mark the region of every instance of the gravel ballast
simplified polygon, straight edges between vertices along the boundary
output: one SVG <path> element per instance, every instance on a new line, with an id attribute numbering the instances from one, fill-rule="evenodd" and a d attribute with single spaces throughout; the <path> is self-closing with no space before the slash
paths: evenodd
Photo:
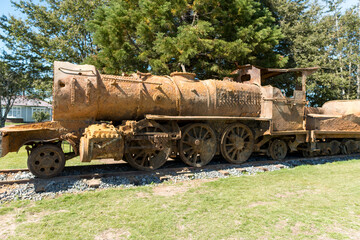
<path id="1" fill-rule="evenodd" d="M 98 178 L 99 184 L 96 185 L 98 189 L 119 188 L 126 188 L 139 186 L 143 186 L 151 184 L 160 184 L 164 181 L 170 181 L 174 182 L 183 181 L 187 181 L 195 179 L 209 179 L 218 178 L 237 177 L 245 175 L 253 175 L 262 172 L 279 170 L 283 168 L 292 168 L 301 165 L 310 165 L 323 164 L 331 162 L 354 160 L 359 158 L 352 156 L 339 156 L 335 158 L 319 158 L 299 160 L 288 160 L 284 162 L 277 162 L 267 163 L 263 165 L 259 165 L 254 162 L 247 163 L 234 167 L 232 164 L 230 168 L 225 167 L 219 170 L 199 169 L 181 174 L 175 172 L 166 174 L 166 177 L 157 175 L 153 172 L 149 172 L 145 175 L 124 177 L 117 176 Z M 39 179 L 33 183 L 7 185 L 0 186 L 0 203 L 18 200 L 40 200 L 46 198 L 53 198 L 65 193 L 79 193 L 87 191 L 94 191 L 96 188 L 89 186 L 89 180 L 83 179 L 64 178 L 54 179 Z M 19 172 L 8 176 L 0 175 L 0 181 L 11 179 L 17 180 L 22 179 L 32 179 L 35 177 L 29 172 Z"/>

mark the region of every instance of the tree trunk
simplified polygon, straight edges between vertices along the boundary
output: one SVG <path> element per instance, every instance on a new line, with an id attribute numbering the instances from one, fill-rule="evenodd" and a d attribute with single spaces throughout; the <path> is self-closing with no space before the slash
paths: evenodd
<path id="1" fill-rule="evenodd" d="M 349 67 L 349 80 L 347 90 L 347 97 L 348 101 L 350 97 L 351 84 L 352 80 L 351 82 L 352 76 L 352 63 L 350 60 Z M 352 54 L 352 47 L 350 50 L 350 57 Z"/>
<path id="2" fill-rule="evenodd" d="M 360 72 L 360 64 L 357 64 L 357 72 L 356 76 L 357 82 L 357 99 L 360 99 L 360 76 L 359 78 Z"/>

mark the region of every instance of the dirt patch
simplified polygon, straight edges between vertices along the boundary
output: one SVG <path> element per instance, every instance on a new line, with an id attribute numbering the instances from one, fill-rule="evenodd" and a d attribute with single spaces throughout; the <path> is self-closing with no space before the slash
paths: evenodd
<path id="1" fill-rule="evenodd" d="M 353 114 L 352 114 L 337 118 L 329 119 L 320 121 L 320 130 L 329 130 L 348 131 L 360 131 L 360 116 Z"/>
<path id="2" fill-rule="evenodd" d="M 17 214 L 21 212 L 22 210 L 21 208 L 13 210 L 16 213 L 11 213 L 3 215 L 0 216 L 0 239 L 6 239 L 14 235 L 15 233 L 16 228 L 20 225 L 31 223 L 40 222 L 43 218 L 44 217 L 51 214 L 65 212 L 69 212 L 68 210 L 50 211 L 44 211 L 37 213 L 30 213 L 26 214 L 26 221 L 18 222 L 16 222 L 17 216 Z"/>
<path id="3" fill-rule="evenodd" d="M 297 235 L 302 234 L 302 232 L 301 228 L 306 225 L 302 224 L 304 223 L 298 222 L 293 226 L 292 225 L 291 230 L 293 235 Z"/>
<path id="4" fill-rule="evenodd" d="M 300 190 L 292 192 L 284 192 L 276 194 L 275 197 L 280 198 L 286 198 L 295 196 L 299 196 L 305 194 L 315 194 L 319 193 L 319 190 L 314 190 L 306 189 L 302 189 L 304 190 Z"/>
<path id="5" fill-rule="evenodd" d="M 1 239 L 6 239 L 14 234 L 17 226 L 16 221 L 16 214 L 6 214 L 1 216 L 0 217 L 0 233 Z"/>
<path id="6" fill-rule="evenodd" d="M 140 192 L 136 193 L 136 196 L 140 198 L 146 198 L 152 196 L 148 193 L 144 192 Z"/>
<path id="7" fill-rule="evenodd" d="M 275 226 L 275 227 L 277 230 L 281 230 L 285 228 L 288 224 L 288 220 L 281 220 L 277 222 Z"/>
<path id="8" fill-rule="evenodd" d="M 315 225 L 308 226 L 301 222 L 296 222 L 294 226 L 291 227 L 292 234 L 296 236 L 300 235 L 313 236 L 319 233 L 318 229 L 315 226 Z M 307 229 L 302 229 L 305 228 Z"/>
<path id="9" fill-rule="evenodd" d="M 157 186 L 153 188 L 153 192 L 155 195 L 166 196 L 173 196 L 175 195 L 184 193 L 188 191 L 189 189 L 200 186 L 202 183 L 207 182 L 214 181 L 214 179 L 198 179 L 200 180 L 185 181 L 178 184 L 171 185 L 167 185 L 163 184 Z"/>
<path id="10" fill-rule="evenodd" d="M 177 224 L 177 229 L 182 232 L 187 228 L 185 226 L 181 224 Z"/>
<path id="11" fill-rule="evenodd" d="M 327 237 L 325 234 L 323 234 L 317 238 L 319 239 L 317 240 L 334 240 L 334 238 Z"/>
<path id="12" fill-rule="evenodd" d="M 333 225 L 328 227 L 326 232 L 330 233 L 332 232 L 339 233 L 346 236 L 350 239 L 360 239 L 360 230 L 352 229 L 340 226 L 336 225 Z"/>
<path id="13" fill-rule="evenodd" d="M 258 201 L 260 202 L 256 202 L 249 204 L 251 205 L 248 205 L 249 208 L 253 208 L 254 207 L 268 205 L 273 204 L 273 202 L 264 202 Z"/>
<path id="14" fill-rule="evenodd" d="M 106 164 L 114 164 L 125 163 L 125 161 L 120 160 L 122 161 L 116 161 L 113 159 L 102 159 L 100 160 L 96 160 L 99 162 Z"/>
<path id="15" fill-rule="evenodd" d="M 56 211 L 44 211 L 36 213 L 30 213 L 26 215 L 26 222 L 28 223 L 39 222 L 46 216 L 57 213 L 70 212 L 67 210 L 60 210 Z"/>
<path id="16" fill-rule="evenodd" d="M 97 240 L 117 240 L 126 239 L 130 238 L 131 235 L 130 232 L 123 229 L 109 229 L 96 236 L 95 237 L 94 239 Z"/>

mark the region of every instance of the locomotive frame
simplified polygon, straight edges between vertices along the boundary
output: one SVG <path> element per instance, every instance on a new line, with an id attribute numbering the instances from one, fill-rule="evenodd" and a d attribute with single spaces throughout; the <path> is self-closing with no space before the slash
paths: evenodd
<path id="1" fill-rule="evenodd" d="M 79 155 L 82 162 L 89 162 L 95 159 L 110 158 L 127 161 L 131 166 L 141 170 L 152 170 L 160 167 L 167 161 L 169 156 L 179 157 L 189 166 L 202 167 L 209 163 L 215 155 L 220 154 L 229 162 L 237 164 L 244 162 L 255 152 L 267 154 L 275 160 L 285 159 L 287 152 L 302 151 L 305 156 L 345 154 L 360 152 L 360 129 L 326 130 L 321 128 L 322 121 L 330 119 L 341 119 L 345 114 L 359 114 L 358 101 L 332 101 L 317 109 L 307 107 L 306 94 L 306 78 L 319 68 L 276 69 L 256 67 L 252 65 L 241 66 L 232 73 L 234 78 L 227 78 L 222 81 L 210 80 L 197 80 L 193 73 L 174 73 L 164 77 L 141 73 L 125 76 L 100 75 L 94 66 L 88 65 L 79 66 L 63 62 L 55 62 L 53 121 L 48 122 L 13 126 L 2 128 L 1 156 L 5 156 L 8 152 L 15 152 L 25 145 L 28 152 L 28 166 L 31 172 L 38 177 L 45 178 L 54 177 L 62 171 L 67 160 Z M 293 98 L 284 97 L 279 89 L 271 86 L 261 86 L 265 79 L 289 72 L 297 74 L 301 79 L 301 90 L 294 90 Z M 64 153 L 61 147 L 62 141 L 66 141 L 73 147 L 73 152 Z M 121 99 L 123 104 L 119 106 L 112 99 Z M 126 109 L 118 113 L 120 107 Z"/>

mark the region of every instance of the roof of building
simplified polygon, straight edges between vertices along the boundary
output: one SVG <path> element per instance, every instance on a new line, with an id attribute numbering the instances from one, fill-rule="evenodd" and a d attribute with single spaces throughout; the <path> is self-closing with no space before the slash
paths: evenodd
<path id="1" fill-rule="evenodd" d="M 39 99 L 33 98 L 35 99 L 31 99 L 25 96 L 18 96 L 15 100 L 13 106 L 28 106 L 45 107 L 52 107 L 52 105 L 45 101 Z M 5 105 L 5 101 L 3 100 L 1 100 L 1 104 L 4 105 Z"/>

